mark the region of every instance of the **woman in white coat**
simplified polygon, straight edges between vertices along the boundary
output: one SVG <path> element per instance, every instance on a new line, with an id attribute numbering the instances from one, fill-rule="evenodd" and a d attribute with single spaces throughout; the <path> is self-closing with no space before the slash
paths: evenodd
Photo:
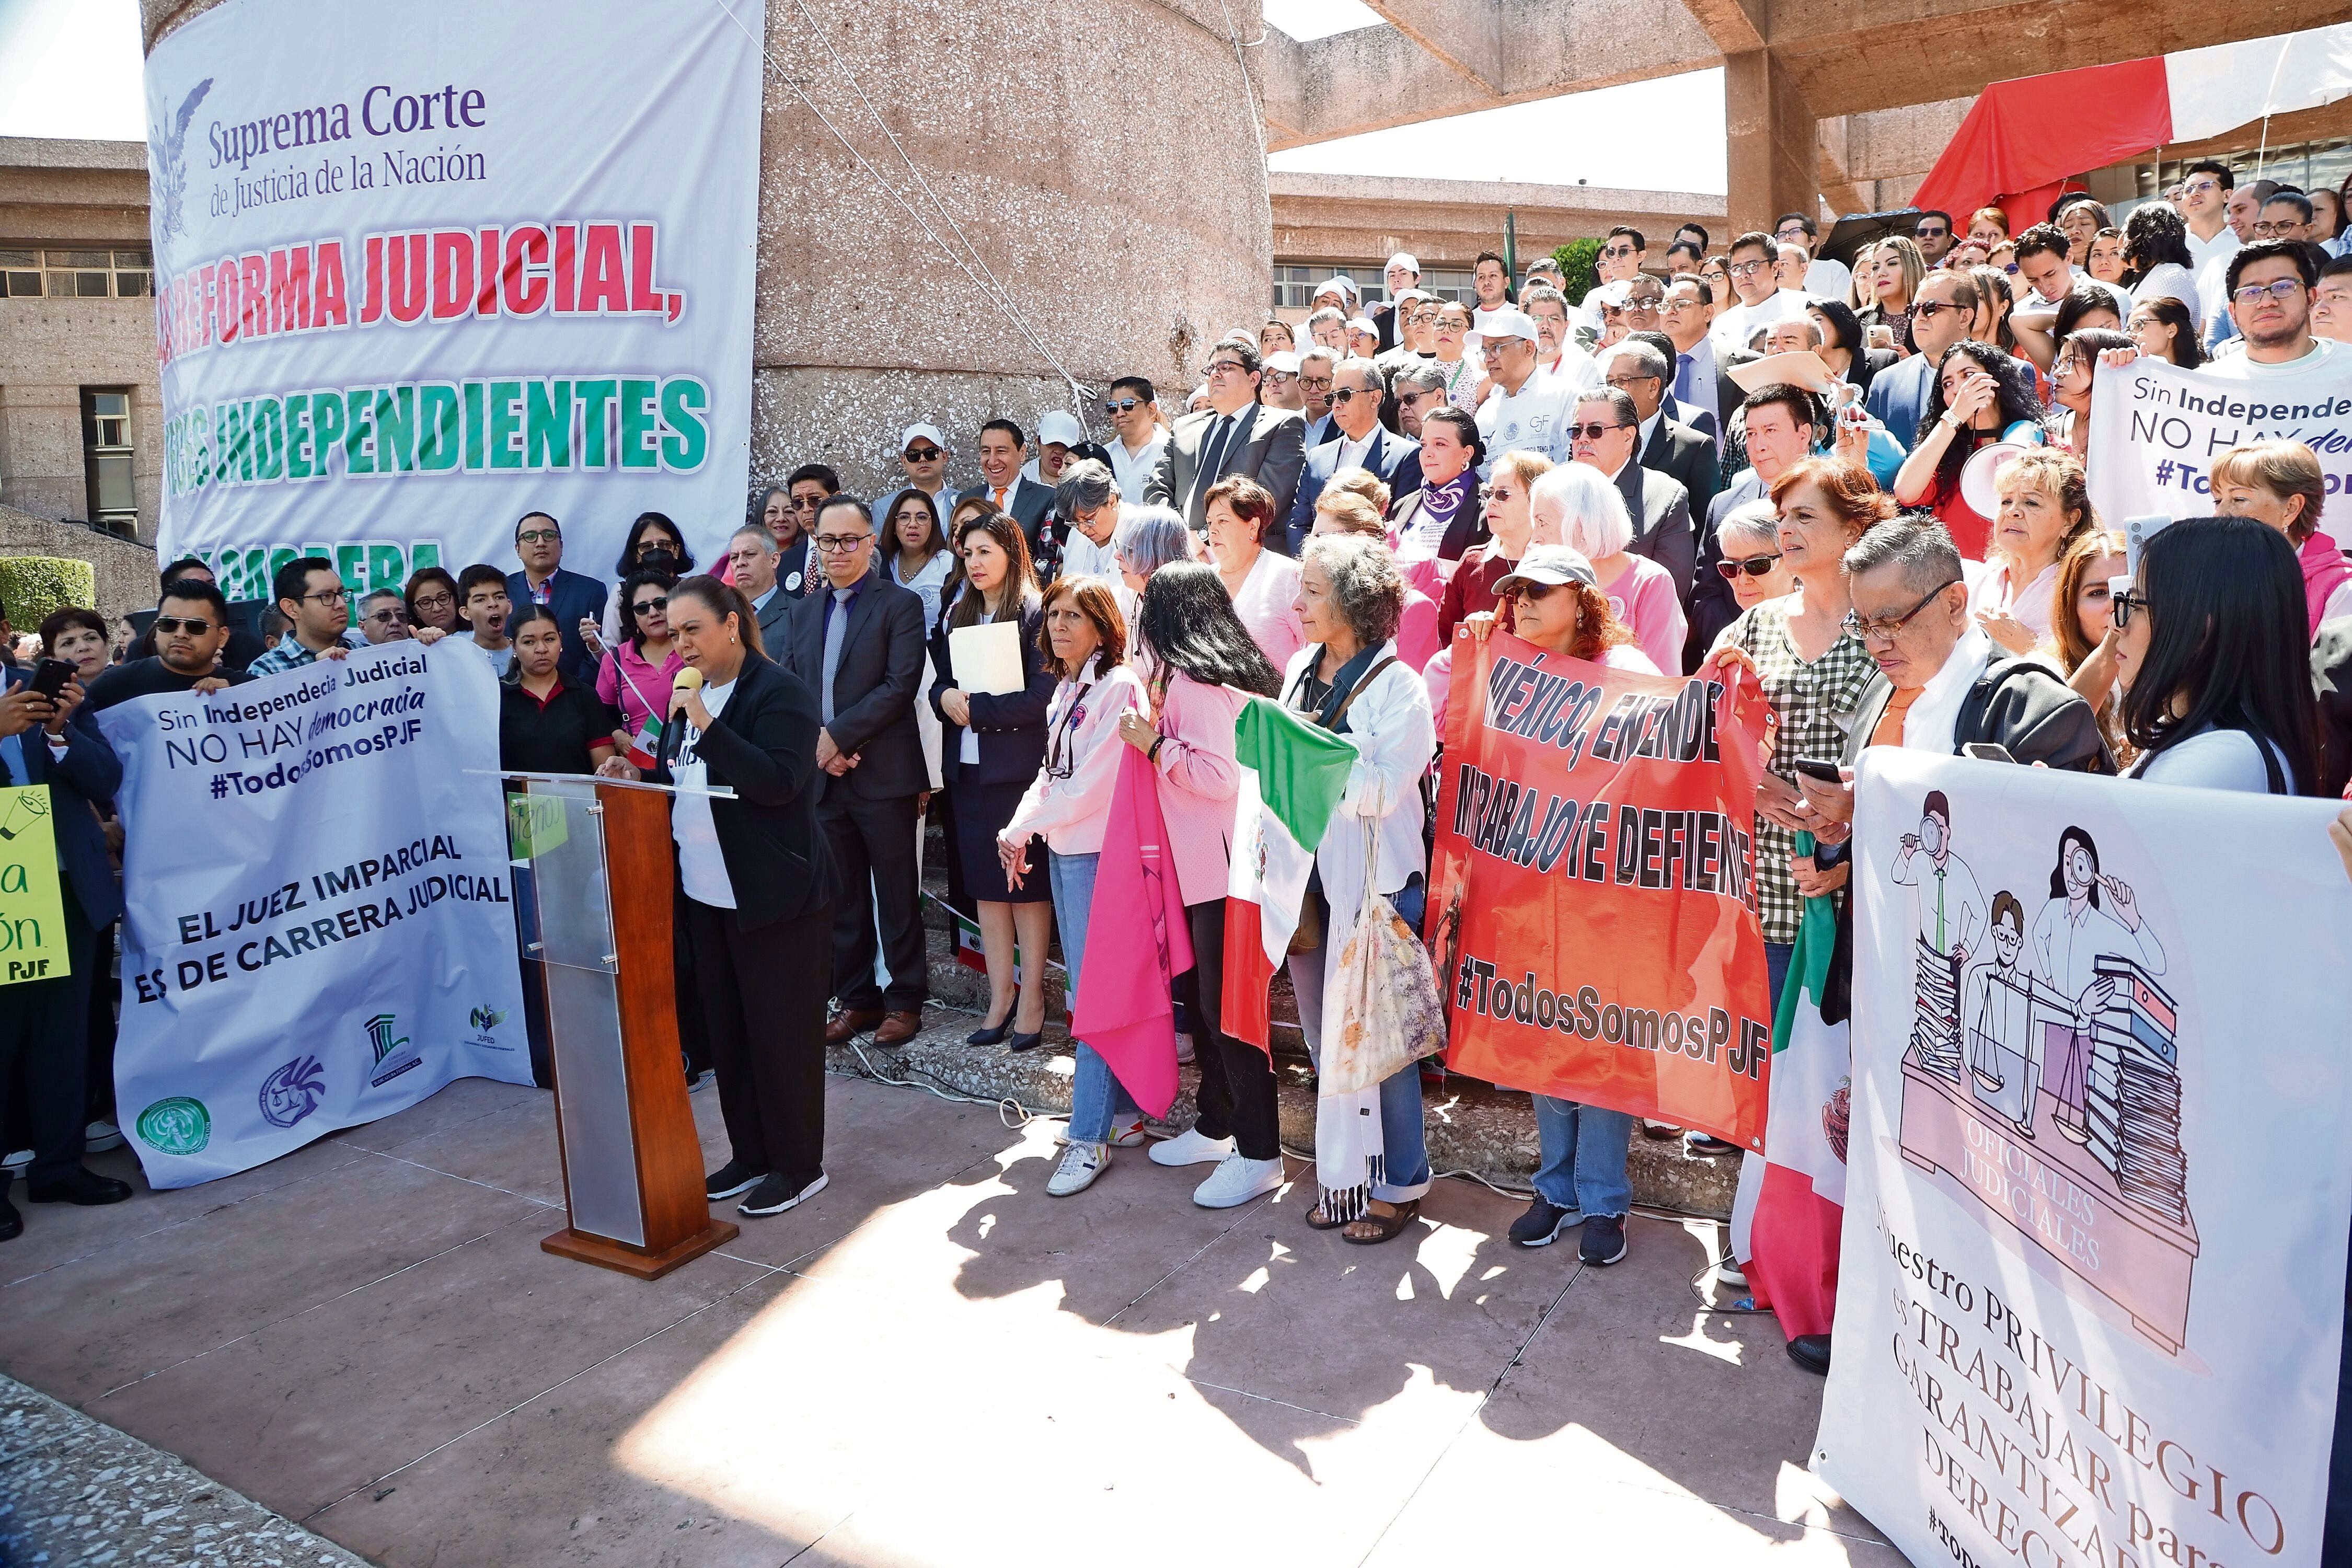
<path id="1" fill-rule="evenodd" d="M 1309 644 L 1287 661 L 1281 700 L 1294 712 L 1348 739 L 1359 752 L 1343 796 L 1317 850 L 1317 874 L 1307 894 L 1326 903 L 1325 944 L 1289 955 L 1288 966 L 1308 1047 L 1320 1061 L 1324 995 L 1343 932 L 1359 913 L 1368 880 L 1417 932 L 1426 900 L 1421 784 L 1434 754 L 1435 739 L 1427 693 L 1420 677 L 1398 658 L 1394 638 L 1406 589 L 1391 552 L 1380 539 L 1325 533 L 1308 541 L 1302 563 L 1296 609 Z M 1390 1240 L 1411 1226 L 1432 1179 L 1424 1139 L 1419 1064 L 1413 1061 L 1379 1085 L 1381 1159 L 1366 1189 L 1329 1189 L 1306 1217 L 1314 1229 L 1340 1228 L 1344 1241 L 1370 1245 Z M 1367 820 L 1370 823 L 1375 863 L 1367 866 Z"/>

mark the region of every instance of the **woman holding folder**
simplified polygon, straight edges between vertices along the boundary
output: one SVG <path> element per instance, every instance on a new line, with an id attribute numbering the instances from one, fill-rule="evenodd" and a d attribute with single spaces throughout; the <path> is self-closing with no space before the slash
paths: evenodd
<path id="1" fill-rule="evenodd" d="M 965 889 L 976 902 L 991 995 L 986 1023 L 968 1037 L 968 1044 L 1026 1050 L 1041 1044 L 1044 1021 L 1043 966 L 1053 927 L 1050 887 L 1037 877 L 1012 888 L 998 856 L 998 833 L 1011 819 L 1045 756 L 1047 708 L 1057 680 L 1041 649 L 1042 605 L 1020 524 L 1000 511 L 966 519 L 957 529 L 955 546 L 964 563 L 964 588 L 933 633 L 932 665 L 939 673 L 929 699 L 943 725 L 941 769 L 955 822 L 955 847 Z M 1017 935 L 1020 959 L 1019 987 L 1015 992 L 1014 952 Z"/>

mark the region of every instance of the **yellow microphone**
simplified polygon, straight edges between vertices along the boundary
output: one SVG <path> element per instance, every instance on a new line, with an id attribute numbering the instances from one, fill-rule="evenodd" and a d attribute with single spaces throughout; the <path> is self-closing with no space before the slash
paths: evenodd
<path id="1" fill-rule="evenodd" d="M 673 688 L 675 692 L 690 694 L 699 690 L 705 684 L 704 677 L 698 669 L 689 666 L 682 668 L 674 678 Z"/>

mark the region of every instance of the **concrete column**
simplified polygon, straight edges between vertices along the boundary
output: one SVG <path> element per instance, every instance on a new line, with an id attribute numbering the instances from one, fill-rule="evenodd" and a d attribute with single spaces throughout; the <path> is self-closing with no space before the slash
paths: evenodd
<path id="1" fill-rule="evenodd" d="M 1724 60 L 1727 153 L 1728 210 L 1731 235 L 1754 230 L 1771 233 L 1777 215 L 1794 210 L 1816 216 L 1820 209 L 1816 121 L 1790 76 L 1769 48 L 1727 54 Z"/>

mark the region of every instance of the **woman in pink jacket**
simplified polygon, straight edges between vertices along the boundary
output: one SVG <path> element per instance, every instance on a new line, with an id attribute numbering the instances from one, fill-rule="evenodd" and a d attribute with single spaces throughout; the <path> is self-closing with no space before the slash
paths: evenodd
<path id="1" fill-rule="evenodd" d="M 1129 712 L 1118 721 L 1121 738 L 1145 753 L 1154 767 L 1196 963 L 1178 989 L 1195 1020 L 1199 1116 L 1192 1130 L 1149 1151 L 1153 1163 L 1171 1166 L 1214 1163 L 1217 1168 L 1194 1192 L 1195 1202 L 1212 1209 L 1237 1206 L 1281 1185 L 1283 1167 L 1277 1132 L 1276 1084 L 1267 1053 L 1222 1032 L 1220 1016 L 1226 892 L 1240 772 L 1235 757 L 1235 721 L 1250 694 L 1276 696 L 1280 675 L 1245 628 L 1213 567 L 1193 562 L 1162 566 L 1147 580 L 1139 613 L 1139 637 L 1152 663 L 1148 677 L 1152 710 Z"/>
<path id="2" fill-rule="evenodd" d="M 1067 1007 L 1075 1015 L 1097 869 L 1119 765 L 1119 718 L 1145 704 L 1141 680 L 1126 662 L 1127 630 L 1108 583 L 1084 575 L 1056 579 L 1042 599 L 1043 652 L 1061 678 L 1046 710 L 1047 750 L 1042 765 L 997 840 L 1008 883 L 1015 889 L 1041 869 L 1028 862 L 1027 847 L 1035 835 L 1046 840 L 1051 893 L 1068 977 Z M 1085 1042 L 1076 1042 L 1076 1064 L 1066 1148 L 1046 1190 L 1053 1196 L 1071 1195 L 1090 1185 L 1108 1163 L 1113 1144 L 1140 1142 L 1142 1113 L 1103 1058 Z"/>

